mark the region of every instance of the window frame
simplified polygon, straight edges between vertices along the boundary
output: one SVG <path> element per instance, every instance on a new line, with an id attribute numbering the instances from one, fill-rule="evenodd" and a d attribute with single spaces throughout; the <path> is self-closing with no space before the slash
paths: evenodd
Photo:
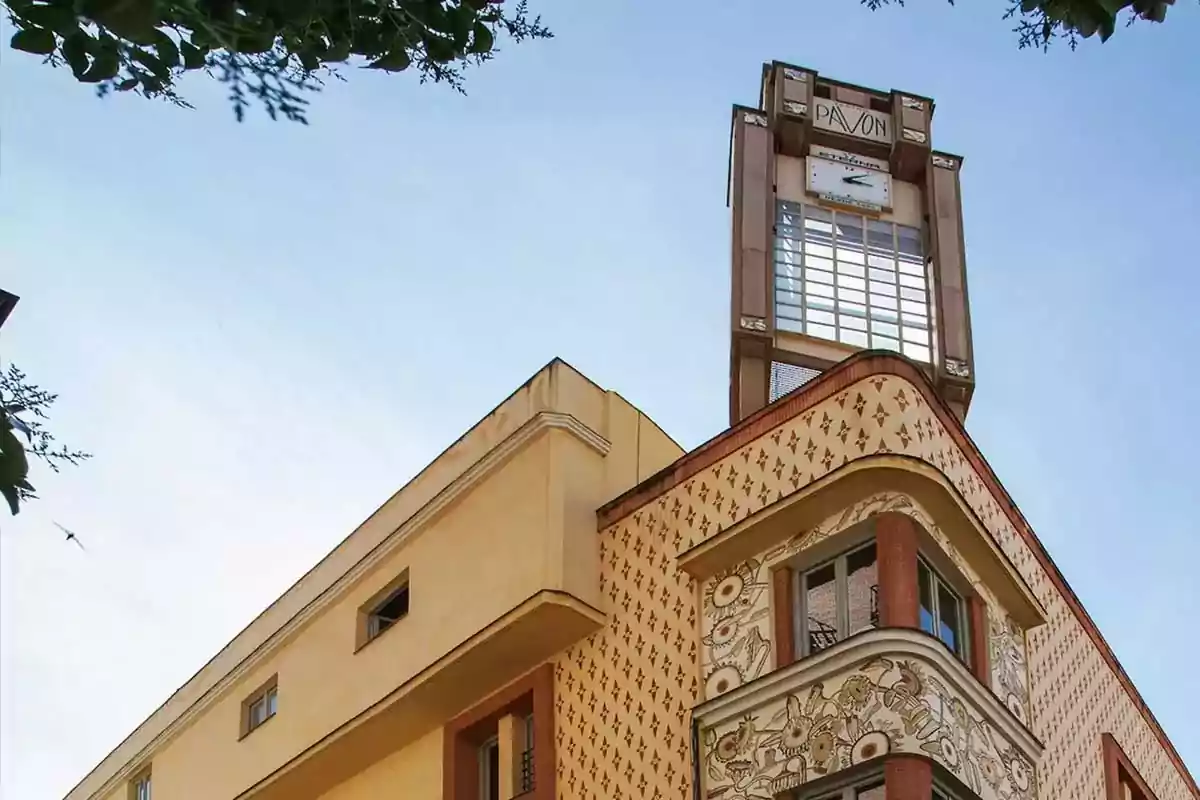
<path id="1" fill-rule="evenodd" d="M 276 716 L 278 711 L 278 675 L 275 674 L 249 694 L 243 701 L 241 705 L 241 712 L 239 740 L 243 739 L 260 728 Z M 264 710 L 264 716 L 259 720 L 255 722 L 254 709 L 261 703 Z"/>
<path id="2" fill-rule="evenodd" d="M 934 565 L 933 560 L 918 552 L 916 581 L 918 590 L 917 599 L 918 628 L 923 632 L 933 637 L 949 650 L 961 661 L 969 667 L 971 666 L 970 619 L 969 594 L 962 592 L 956 584 L 945 577 L 945 574 Z M 956 634 L 956 647 L 951 647 L 940 635 L 941 601 L 938 591 L 939 585 L 943 587 L 955 598 L 958 627 Z M 928 631 L 921 624 L 921 571 L 922 565 L 929 574 L 932 609 L 930 609 L 934 624 L 934 631 Z"/>
<path id="3" fill-rule="evenodd" d="M 478 780 L 480 800 L 492 800 L 489 795 L 489 788 L 491 781 L 491 771 L 490 753 L 493 748 L 497 753 L 496 765 L 497 773 L 495 777 L 497 788 L 497 800 L 501 800 L 502 788 L 500 784 L 500 766 L 499 762 L 500 754 L 499 735 L 491 735 L 478 746 L 478 757 L 479 775 Z"/>
<path id="4" fill-rule="evenodd" d="M 152 767 L 148 765 L 138 771 L 130 781 L 128 793 L 129 800 L 152 800 Z M 144 794 L 141 790 L 145 788 Z"/>
<path id="5" fill-rule="evenodd" d="M 870 536 L 856 542 L 833 556 L 816 562 L 810 566 L 794 568 L 792 578 L 792 618 L 794 659 L 799 660 L 826 649 L 812 650 L 809 645 L 809 618 L 807 606 L 807 579 L 810 574 L 834 565 L 834 586 L 836 609 L 836 644 L 851 636 L 848 577 L 848 562 L 851 557 L 868 548 L 873 548 L 875 552 L 876 580 L 874 591 L 875 622 L 872 627 L 863 630 L 878 628 L 879 554 L 876 537 Z"/>
<path id="6" fill-rule="evenodd" d="M 802 786 L 797 788 L 791 796 L 795 800 L 858 800 L 860 792 L 884 787 L 886 792 L 886 780 L 885 773 L 881 765 L 876 765 L 864 773 L 857 770 L 850 776 L 839 776 L 830 782 L 820 781 L 826 785 L 813 788 Z"/>
<path id="7" fill-rule="evenodd" d="M 355 652 L 378 639 L 404 621 L 411 612 L 411 588 L 408 569 L 406 567 L 401 573 L 372 596 L 359 607 L 357 614 Z M 385 625 L 380 625 L 380 610 L 393 601 L 402 593 L 407 595 L 404 613 Z"/>

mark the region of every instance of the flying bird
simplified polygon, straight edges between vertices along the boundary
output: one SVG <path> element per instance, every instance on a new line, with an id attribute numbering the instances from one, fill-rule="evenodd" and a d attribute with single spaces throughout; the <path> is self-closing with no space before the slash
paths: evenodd
<path id="1" fill-rule="evenodd" d="M 56 522 L 53 523 L 65 533 L 67 542 L 73 542 L 82 550 L 86 551 L 86 549 L 81 542 L 75 533 Z"/>

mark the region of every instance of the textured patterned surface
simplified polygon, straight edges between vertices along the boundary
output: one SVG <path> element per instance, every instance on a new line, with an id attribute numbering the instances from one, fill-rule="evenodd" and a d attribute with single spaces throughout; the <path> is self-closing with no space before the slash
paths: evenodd
<path id="1" fill-rule="evenodd" d="M 715 697 L 757 677 L 770 667 L 768 654 L 773 636 L 770 622 L 769 569 L 776 564 L 880 514 L 892 512 L 909 515 L 929 533 L 983 599 L 988 611 L 990 663 L 992 670 L 992 689 L 1021 723 L 1029 724 L 1029 703 L 1024 632 L 1009 618 L 1002 606 L 927 511 L 911 497 L 897 492 L 880 492 L 831 515 L 821 523 L 761 555 L 704 581 L 702 594 L 701 661 L 704 698 Z"/>
<path id="2" fill-rule="evenodd" d="M 1036 794 L 1033 769 L 1017 748 L 977 714 L 934 667 L 917 658 L 876 657 L 840 674 L 770 701 L 749 713 L 702 732 L 705 797 L 726 800 L 754 800 L 775 794 L 894 751 L 933 757 L 985 800 L 1031 800 Z"/>
<path id="3" fill-rule="evenodd" d="M 563 654 L 556 664 L 555 689 L 559 797 L 574 800 L 621 800 L 625 798 L 682 798 L 690 791 L 690 710 L 699 698 L 696 587 L 691 578 L 675 568 L 674 555 L 678 545 L 660 508 L 652 505 L 600 534 L 601 586 L 607 626 Z"/>
<path id="4" fill-rule="evenodd" d="M 1017 568 L 1049 614 L 1050 623 L 1028 633 L 1032 728 L 1047 747 L 1037 775 L 1044 799 L 1102 800 L 1101 732 L 1112 732 L 1160 800 L 1191 798 L 1188 787 L 1062 597 L 964 455 L 916 389 L 903 378 L 881 374 L 856 383 L 669 490 L 603 532 L 607 628 L 565 654 L 558 663 L 560 785 L 563 798 L 676 796 L 690 784 L 687 711 L 700 692 L 698 608 L 695 588 L 674 570 L 673 556 L 855 458 L 881 451 L 918 457 L 944 472 Z"/>

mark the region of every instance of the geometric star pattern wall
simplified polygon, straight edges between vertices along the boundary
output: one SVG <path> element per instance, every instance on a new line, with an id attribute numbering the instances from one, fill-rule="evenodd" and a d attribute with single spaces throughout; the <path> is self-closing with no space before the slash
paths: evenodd
<path id="1" fill-rule="evenodd" d="M 667 491 L 600 533 L 606 627 L 561 655 L 556 663 L 559 793 L 565 800 L 684 797 L 691 783 L 689 708 L 699 699 L 697 590 L 688 576 L 676 569 L 675 556 L 852 460 L 877 453 L 897 453 L 920 458 L 946 475 L 1023 577 L 1046 610 L 1049 622 L 1027 636 L 1033 733 L 1047 746 L 1036 779 L 1043 800 L 1103 800 L 1101 733 L 1112 733 L 1160 800 L 1186 800 L 1194 795 L 1066 602 L 974 468 L 915 386 L 898 375 L 881 374 L 868 377 L 825 399 Z"/>

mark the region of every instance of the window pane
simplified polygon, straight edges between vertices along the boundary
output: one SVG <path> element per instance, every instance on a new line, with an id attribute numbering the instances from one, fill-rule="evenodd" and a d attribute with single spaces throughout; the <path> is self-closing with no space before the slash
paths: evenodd
<path id="1" fill-rule="evenodd" d="M 874 785 L 857 789 L 854 796 L 856 800 L 884 800 L 885 796 L 885 783 L 879 783 Z"/>
<path id="2" fill-rule="evenodd" d="M 276 713 L 277 705 L 277 690 L 273 688 L 267 694 L 267 707 L 266 711 L 268 716 L 272 716 Z"/>
<path id="3" fill-rule="evenodd" d="M 920 622 L 921 629 L 930 634 L 936 634 L 934 622 L 932 576 L 930 571 L 923 562 L 918 561 L 919 604 Z"/>
<path id="4" fill-rule="evenodd" d="M 480 791 L 481 800 L 500 800 L 499 763 L 499 750 L 498 743 L 493 740 L 483 745 L 480 755 Z"/>
<path id="5" fill-rule="evenodd" d="M 876 553 L 876 547 L 873 543 L 847 556 L 847 586 L 849 617 L 849 634 L 876 627 L 878 623 L 878 587 Z"/>
<path id="6" fill-rule="evenodd" d="M 808 652 L 814 653 L 837 642 L 837 605 L 835 571 L 834 565 L 830 564 L 806 574 L 805 608 L 808 637 Z"/>
<path id="7" fill-rule="evenodd" d="M 939 636 L 953 651 L 958 652 L 961 635 L 959 612 L 959 602 L 957 596 L 949 590 L 947 586 L 939 580 L 938 587 Z"/>

